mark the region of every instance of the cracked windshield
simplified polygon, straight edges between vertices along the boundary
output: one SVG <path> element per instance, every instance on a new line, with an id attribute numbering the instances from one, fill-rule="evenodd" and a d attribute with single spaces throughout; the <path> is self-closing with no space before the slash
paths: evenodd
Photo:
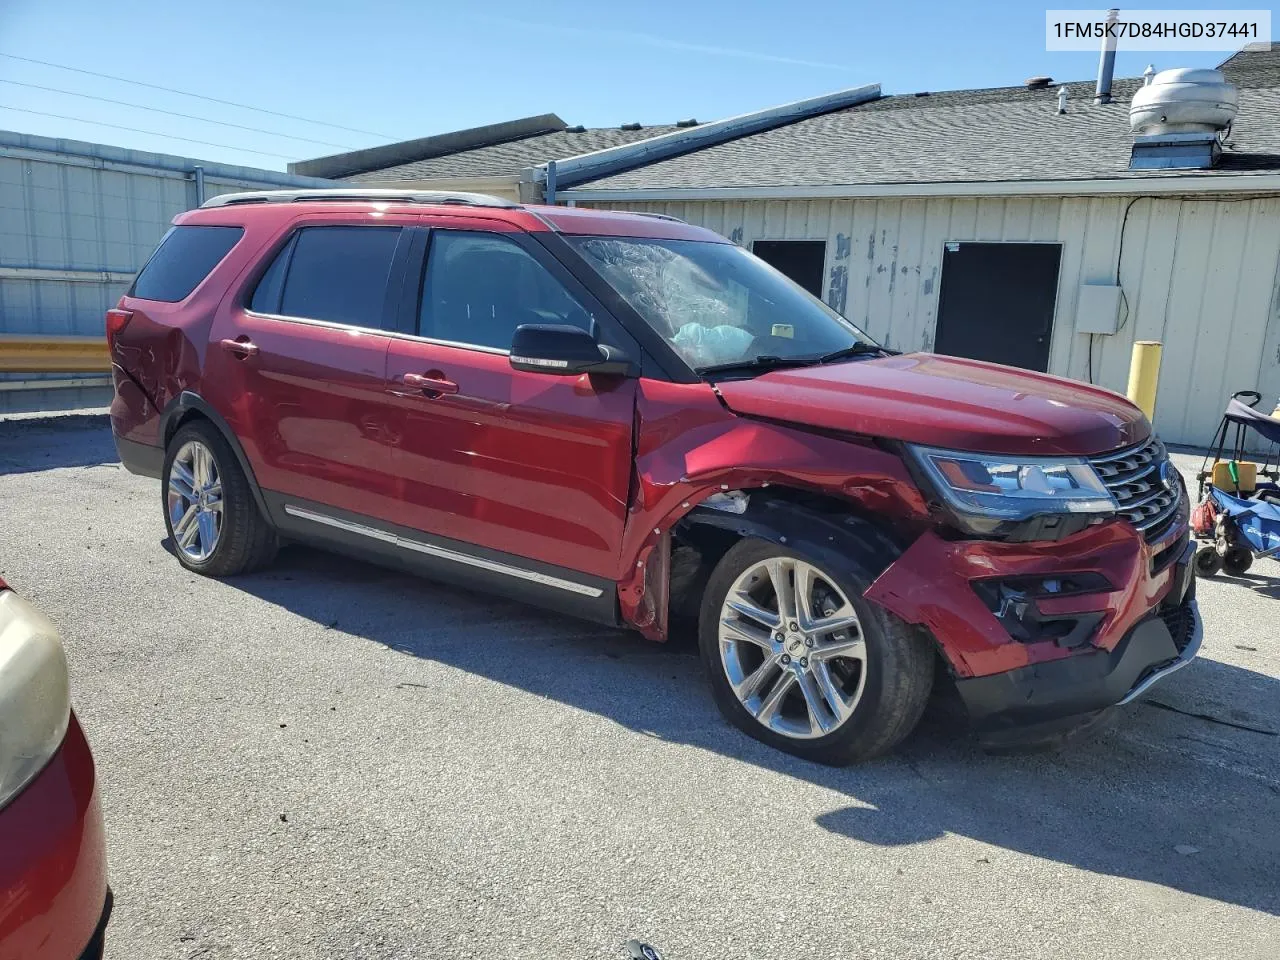
<path id="1" fill-rule="evenodd" d="M 814 360 L 859 343 L 874 346 L 870 338 L 778 271 L 734 244 L 671 240 L 649 240 L 590 237 L 572 241 L 653 328 L 657 330 L 689 365 L 697 369 L 739 362 L 747 363 L 762 356 L 790 360 Z"/>

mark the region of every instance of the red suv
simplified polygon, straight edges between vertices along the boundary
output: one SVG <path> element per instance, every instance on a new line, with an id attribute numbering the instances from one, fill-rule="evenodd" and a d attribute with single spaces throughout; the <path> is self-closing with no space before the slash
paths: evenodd
<path id="1" fill-rule="evenodd" d="M 730 721 L 757 738 L 814 760 L 842 764 L 888 751 L 917 724 L 941 664 L 953 679 L 979 733 L 990 741 L 1051 739 L 1142 691 L 1195 656 L 1200 636 L 1190 573 L 1186 491 L 1145 417 L 1121 396 L 1080 383 L 969 360 L 889 351 L 760 260 L 716 234 L 668 217 L 513 204 L 484 196 L 393 191 L 314 191 L 224 195 L 180 216 L 107 322 L 115 385 L 112 425 L 126 467 L 161 479 L 164 515 L 179 562 L 195 572 L 228 577 L 269 563 L 281 540 L 305 541 L 665 639 L 673 616 L 697 615 L 702 653 L 717 703 Z"/>

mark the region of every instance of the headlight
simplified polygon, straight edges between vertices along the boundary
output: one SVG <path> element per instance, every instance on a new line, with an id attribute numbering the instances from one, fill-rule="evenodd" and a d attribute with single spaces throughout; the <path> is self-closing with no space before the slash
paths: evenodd
<path id="1" fill-rule="evenodd" d="M 68 727 L 70 711 L 68 676 L 64 652 L 57 630 L 50 621 L 14 593 L 0 589 L 0 809 L 16 796 L 43 768 L 59 747 Z"/>
<path id="2" fill-rule="evenodd" d="M 1088 515 L 1113 513 L 1118 505 L 1089 463 L 1079 458 L 1006 457 L 910 446 L 911 452 L 947 505 L 980 532 L 988 532 L 1000 523 L 1025 520 L 1044 514 Z"/>

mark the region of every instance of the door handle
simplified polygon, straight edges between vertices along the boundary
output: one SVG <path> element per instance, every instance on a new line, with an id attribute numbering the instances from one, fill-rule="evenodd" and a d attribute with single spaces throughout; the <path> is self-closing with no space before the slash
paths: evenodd
<path id="1" fill-rule="evenodd" d="M 220 341 L 220 346 L 224 349 L 243 358 L 256 355 L 259 351 L 259 347 L 255 344 L 247 340 L 224 339 Z"/>
<path id="2" fill-rule="evenodd" d="M 430 395 L 452 395 L 458 393 L 460 387 L 454 382 L 445 378 L 412 373 L 406 373 L 400 378 L 404 385 L 424 392 Z"/>

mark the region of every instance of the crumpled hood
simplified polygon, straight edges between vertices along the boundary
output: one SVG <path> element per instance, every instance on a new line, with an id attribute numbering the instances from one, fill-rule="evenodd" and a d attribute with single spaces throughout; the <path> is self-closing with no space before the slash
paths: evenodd
<path id="1" fill-rule="evenodd" d="M 920 353 L 876 359 L 773 371 L 750 379 L 721 381 L 716 386 L 725 403 L 735 413 L 820 428 L 960 450 L 1019 455 L 1095 455 L 1142 442 L 1150 436 L 1151 426 L 1140 410 L 1118 394 L 1080 382 L 991 363 Z"/>

